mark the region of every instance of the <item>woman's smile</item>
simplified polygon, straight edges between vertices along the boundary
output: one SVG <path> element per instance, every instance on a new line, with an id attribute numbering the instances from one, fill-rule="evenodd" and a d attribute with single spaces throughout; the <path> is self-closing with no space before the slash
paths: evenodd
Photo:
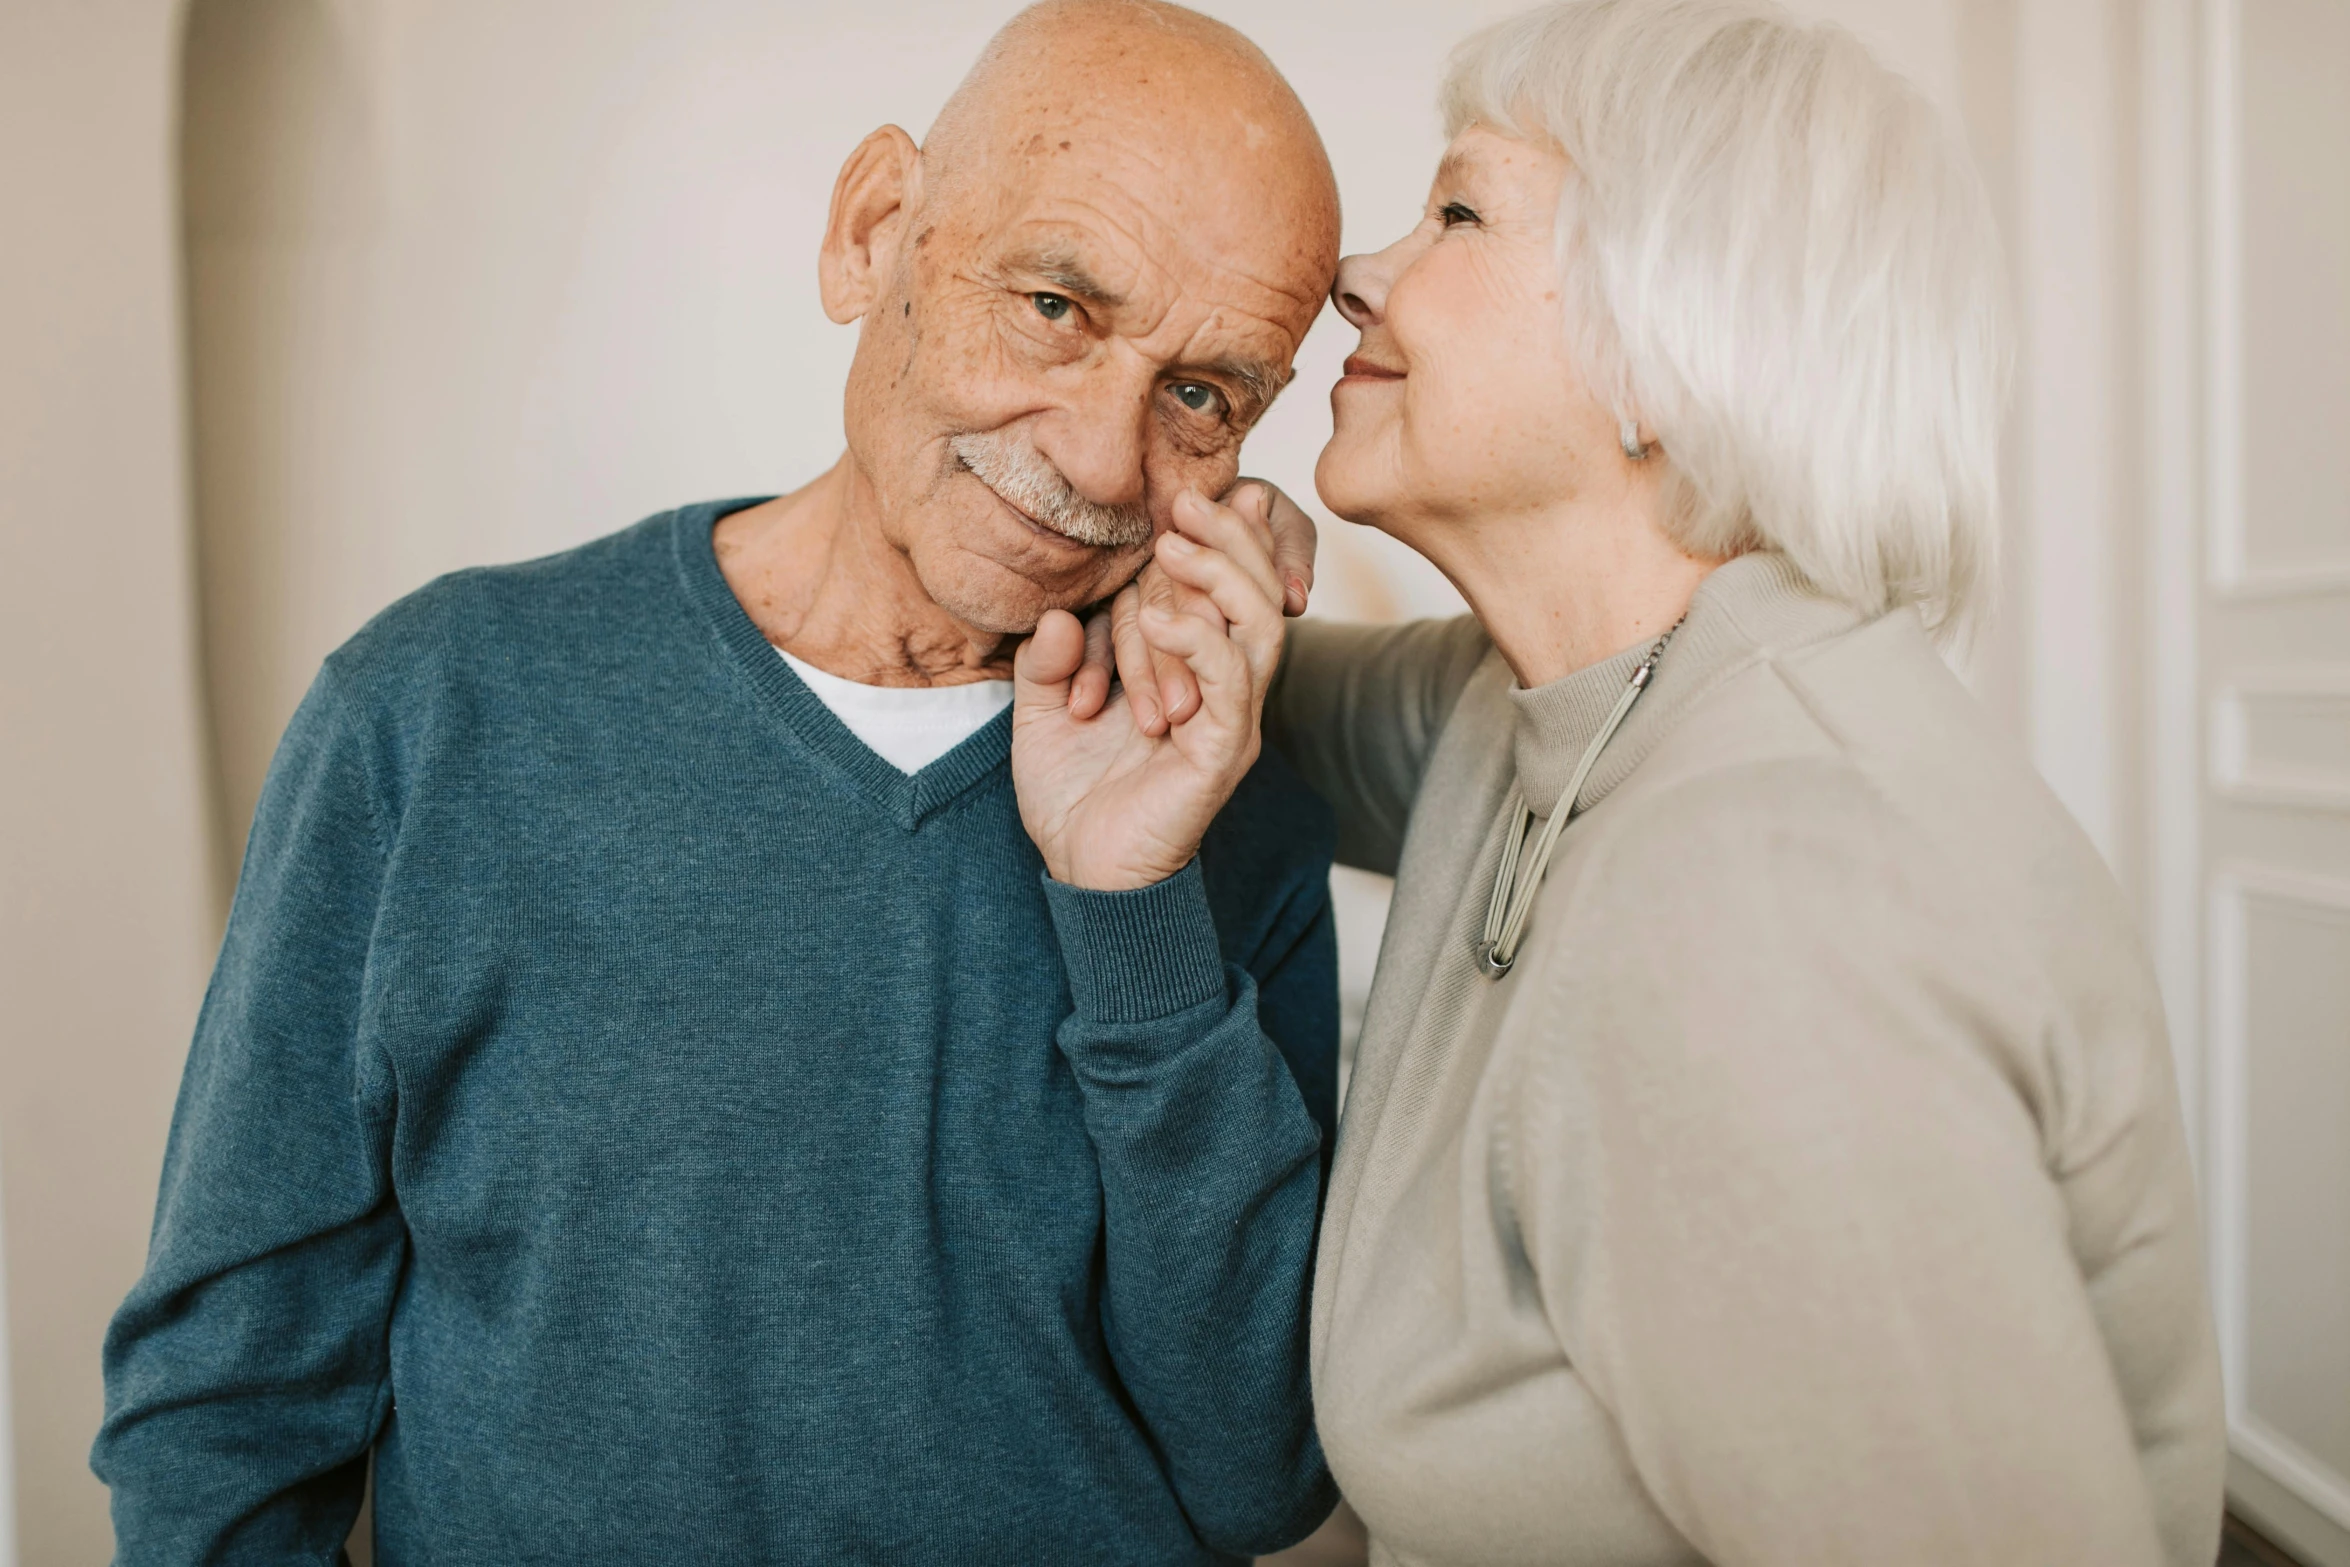
<path id="1" fill-rule="evenodd" d="M 1343 386 L 1351 382 L 1362 383 L 1403 380 L 1406 372 L 1376 362 L 1360 352 L 1346 358 L 1342 367 L 1342 378 L 1334 385 Z"/>

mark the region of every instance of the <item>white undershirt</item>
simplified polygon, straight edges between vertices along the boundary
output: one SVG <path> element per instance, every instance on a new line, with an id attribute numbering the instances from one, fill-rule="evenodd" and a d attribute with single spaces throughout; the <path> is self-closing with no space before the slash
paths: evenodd
<path id="1" fill-rule="evenodd" d="M 777 652 L 806 685 L 859 741 L 906 775 L 916 773 L 962 743 L 1012 703 L 1013 687 L 1009 680 L 990 679 L 956 685 L 927 687 L 881 687 L 854 682 L 825 672 L 778 648 Z"/>

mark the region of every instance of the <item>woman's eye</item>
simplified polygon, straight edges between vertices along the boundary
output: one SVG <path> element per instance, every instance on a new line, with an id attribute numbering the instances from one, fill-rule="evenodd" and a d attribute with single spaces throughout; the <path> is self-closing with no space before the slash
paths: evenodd
<path id="1" fill-rule="evenodd" d="M 1029 296 L 1037 312 L 1047 320 L 1057 322 L 1066 318 L 1072 308 L 1072 302 L 1065 297 L 1047 292 L 1036 292 Z"/>
<path id="2" fill-rule="evenodd" d="M 1195 412 L 1203 412 L 1211 410 L 1218 400 L 1218 393 L 1202 383 L 1172 383 L 1170 389 L 1174 396 L 1188 409 Z"/>
<path id="3" fill-rule="evenodd" d="M 1438 215 L 1444 227 L 1448 229 L 1456 224 L 1481 222 L 1480 216 L 1472 209 L 1457 201 L 1447 203 L 1439 209 Z"/>

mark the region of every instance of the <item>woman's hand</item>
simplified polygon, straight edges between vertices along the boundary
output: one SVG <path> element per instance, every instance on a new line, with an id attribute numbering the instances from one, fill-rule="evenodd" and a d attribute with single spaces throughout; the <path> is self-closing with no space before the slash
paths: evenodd
<path id="1" fill-rule="evenodd" d="M 1089 668 L 1107 674 L 1106 632 L 1090 633 L 1065 611 L 1050 611 L 1015 658 L 1012 768 L 1023 821 L 1056 881 L 1093 890 L 1128 890 L 1163 880 L 1190 863 L 1209 824 L 1258 756 L 1262 702 L 1281 651 L 1283 590 L 1266 529 L 1237 510 L 1188 491 L 1175 502 L 1175 529 L 1156 540 L 1154 570 L 1181 591 L 1180 602 L 1137 602 L 1127 630 L 1139 658 L 1167 660 L 1181 669 L 1197 694 L 1187 715 L 1151 734 L 1138 725 L 1130 696 L 1122 693 L 1083 717 L 1076 710 L 1072 685 Z"/>
<path id="2" fill-rule="evenodd" d="M 1152 603 L 1201 615 L 1212 609 L 1205 596 L 1153 564 L 1087 621 L 1084 660 L 1070 687 L 1069 706 L 1077 718 L 1089 719 L 1108 705 L 1114 675 L 1123 684 L 1134 723 L 1145 735 L 1156 736 L 1190 717 L 1199 704 L 1200 690 L 1183 660 L 1154 649 L 1140 631 L 1141 610 Z M 1242 479 L 1224 494 L 1224 504 L 1245 521 L 1272 562 L 1286 616 L 1303 615 L 1310 596 L 1318 538 L 1313 520 L 1277 487 L 1259 479 Z"/>

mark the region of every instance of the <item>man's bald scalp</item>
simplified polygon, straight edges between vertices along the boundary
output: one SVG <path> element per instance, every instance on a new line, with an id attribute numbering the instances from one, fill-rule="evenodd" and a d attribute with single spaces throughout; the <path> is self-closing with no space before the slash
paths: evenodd
<path id="1" fill-rule="evenodd" d="M 1039 0 L 1018 13 L 995 34 L 934 121 L 921 149 L 926 187 L 936 193 L 999 156 L 1017 156 L 1020 133 L 1080 119 L 1089 112 L 1138 107 L 1135 96 L 1160 97 L 1171 110 L 1192 106 L 1242 109 L 1267 135 L 1244 138 L 1250 151 L 1278 152 L 1294 159 L 1296 176 L 1325 190 L 1335 213 L 1335 185 L 1319 135 L 1293 89 L 1261 49 L 1230 25 L 1166 0 Z"/>

